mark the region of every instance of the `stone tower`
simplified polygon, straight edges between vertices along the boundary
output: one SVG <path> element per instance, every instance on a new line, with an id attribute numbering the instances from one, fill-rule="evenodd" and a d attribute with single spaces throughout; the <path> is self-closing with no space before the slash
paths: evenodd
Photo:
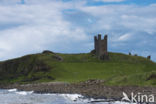
<path id="1" fill-rule="evenodd" d="M 98 34 L 98 38 L 96 35 L 94 38 L 94 43 L 95 53 L 98 58 L 102 60 L 108 60 L 109 58 L 107 48 L 107 35 L 104 36 L 104 39 L 101 39 L 101 34 Z"/>

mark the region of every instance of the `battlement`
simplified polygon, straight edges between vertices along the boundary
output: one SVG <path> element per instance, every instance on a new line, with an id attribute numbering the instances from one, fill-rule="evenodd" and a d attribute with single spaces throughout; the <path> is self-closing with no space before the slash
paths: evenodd
<path id="1" fill-rule="evenodd" d="M 94 43 L 95 53 L 98 58 L 104 60 L 108 60 L 109 59 L 108 55 L 107 44 L 107 40 L 108 36 L 106 34 L 102 40 L 101 35 L 102 34 L 98 34 L 98 36 L 94 36 Z"/>

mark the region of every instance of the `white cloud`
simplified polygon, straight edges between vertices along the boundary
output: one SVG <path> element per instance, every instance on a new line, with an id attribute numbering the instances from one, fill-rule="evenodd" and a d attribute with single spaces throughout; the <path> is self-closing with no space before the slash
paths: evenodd
<path id="1" fill-rule="evenodd" d="M 96 1 L 109 2 L 122 2 L 126 0 L 94 0 Z"/>
<path id="2" fill-rule="evenodd" d="M 130 39 L 131 34 L 127 33 L 128 34 L 121 35 L 118 39 L 118 41 L 128 41 L 126 40 Z"/>
<path id="3" fill-rule="evenodd" d="M 155 44 L 154 40 L 156 37 L 155 32 L 156 34 L 156 28 L 155 30 L 156 24 L 156 13 L 155 15 L 156 6 L 155 4 L 149 5 L 143 5 L 145 6 L 130 4 L 132 5 L 112 5 L 92 6 L 82 6 L 77 9 L 79 9 L 84 12 L 91 15 L 96 18 L 96 23 L 94 23 L 92 27 L 88 30 L 92 31 L 92 33 L 97 33 L 101 32 L 103 34 L 107 33 L 110 41 L 109 42 L 109 49 L 113 50 L 114 51 L 124 52 L 128 52 L 135 49 L 136 50 L 140 52 L 141 51 L 147 51 L 147 50 L 152 53 L 152 54 L 151 54 L 154 60 L 155 60 L 156 55 L 154 54 L 153 53 L 156 52 L 155 48 L 156 48 L 154 44 Z M 146 41 L 146 43 L 141 43 L 144 41 Z"/>
<path id="4" fill-rule="evenodd" d="M 0 0 L 0 4 L 15 4 L 21 2 L 21 0 Z"/>
<path id="5" fill-rule="evenodd" d="M 96 24 L 93 25 L 95 26 L 94 29 L 97 30 L 102 30 L 102 29 L 106 31 L 117 30 L 124 31 L 122 30 L 127 30 L 135 32 L 136 31 L 142 31 L 146 32 L 150 34 L 154 34 L 156 31 L 155 27 L 156 25 L 156 17 L 155 13 L 156 5 L 141 6 L 131 5 L 105 5 L 103 6 L 85 6 L 79 7 L 79 9 L 97 18 Z M 95 28 L 95 27 L 99 27 L 97 28 Z"/>
<path id="6" fill-rule="evenodd" d="M 73 27 L 71 23 L 65 20 L 64 20 L 62 12 L 63 8 L 64 9 L 69 7 L 67 6 L 71 4 L 64 4 L 60 2 L 52 2 L 41 5 L 43 4 L 38 4 L 22 5 L 18 5 L 0 6 L 0 13 L 1 11 L 0 19 L 0 25 L 9 24 L 19 24 L 19 25 L 4 29 L 0 30 L 0 54 L 1 60 L 4 59 L 11 58 L 27 54 L 29 53 L 41 51 L 48 48 L 53 49 L 54 49 L 55 52 L 56 47 L 61 48 L 59 47 L 71 45 L 69 44 L 73 43 L 83 41 L 87 39 L 87 35 L 86 34 L 82 28 L 77 28 Z"/>
<path id="7" fill-rule="evenodd" d="M 60 0 L 25 0 L 25 4 L 23 5 L 20 4 L 20 0 L 2 0 L 0 3 L 0 56 L 1 60 L 4 59 L 20 56 L 29 53 L 38 52 L 44 49 L 50 49 L 55 51 L 64 52 L 64 50 L 69 50 L 73 52 L 72 50 L 82 49 L 83 52 L 94 47 L 90 44 L 92 44 L 91 36 L 99 33 L 103 34 L 108 33 L 110 41 L 109 42 L 109 48 L 121 50 L 127 48 L 126 52 L 135 48 L 140 49 L 130 43 L 139 44 L 144 40 L 146 35 L 152 36 L 154 37 L 156 32 L 156 16 L 155 12 L 156 8 L 156 4 L 149 5 L 143 6 L 133 5 L 116 5 L 88 6 L 85 1 L 80 0 L 76 1 L 63 2 Z M 100 0 L 106 2 L 121 2 L 121 0 Z M 154 38 L 150 38 L 152 40 L 146 40 L 146 43 L 150 43 Z M 65 15 L 65 10 L 70 11 Z M 65 17 L 71 17 L 67 20 Z M 144 42 L 143 45 L 147 45 Z M 151 47 L 155 47 L 152 44 Z M 142 37 L 143 33 L 145 35 Z M 125 43 L 128 41 L 129 43 Z M 128 48 L 126 46 L 127 44 Z"/>

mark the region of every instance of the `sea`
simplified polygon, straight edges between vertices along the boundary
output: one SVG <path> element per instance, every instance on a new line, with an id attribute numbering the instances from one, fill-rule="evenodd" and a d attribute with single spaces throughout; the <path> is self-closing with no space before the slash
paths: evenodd
<path id="1" fill-rule="evenodd" d="M 117 101 L 113 101 L 109 102 L 105 99 L 101 99 L 85 98 L 84 96 L 77 94 L 39 94 L 35 93 L 32 91 L 19 91 L 16 89 L 11 89 L 3 90 L 5 89 L 0 89 L 0 104 L 129 104 L 131 103 Z"/>

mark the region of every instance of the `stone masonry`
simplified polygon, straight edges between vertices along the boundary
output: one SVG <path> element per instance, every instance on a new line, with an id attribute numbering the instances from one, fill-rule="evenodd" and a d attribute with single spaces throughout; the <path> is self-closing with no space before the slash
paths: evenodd
<path id="1" fill-rule="evenodd" d="M 101 39 L 101 34 L 98 34 L 98 38 L 96 35 L 94 38 L 94 43 L 95 53 L 98 58 L 99 59 L 104 60 L 108 60 L 109 58 L 107 47 L 107 35 L 104 36 L 104 39 Z"/>

